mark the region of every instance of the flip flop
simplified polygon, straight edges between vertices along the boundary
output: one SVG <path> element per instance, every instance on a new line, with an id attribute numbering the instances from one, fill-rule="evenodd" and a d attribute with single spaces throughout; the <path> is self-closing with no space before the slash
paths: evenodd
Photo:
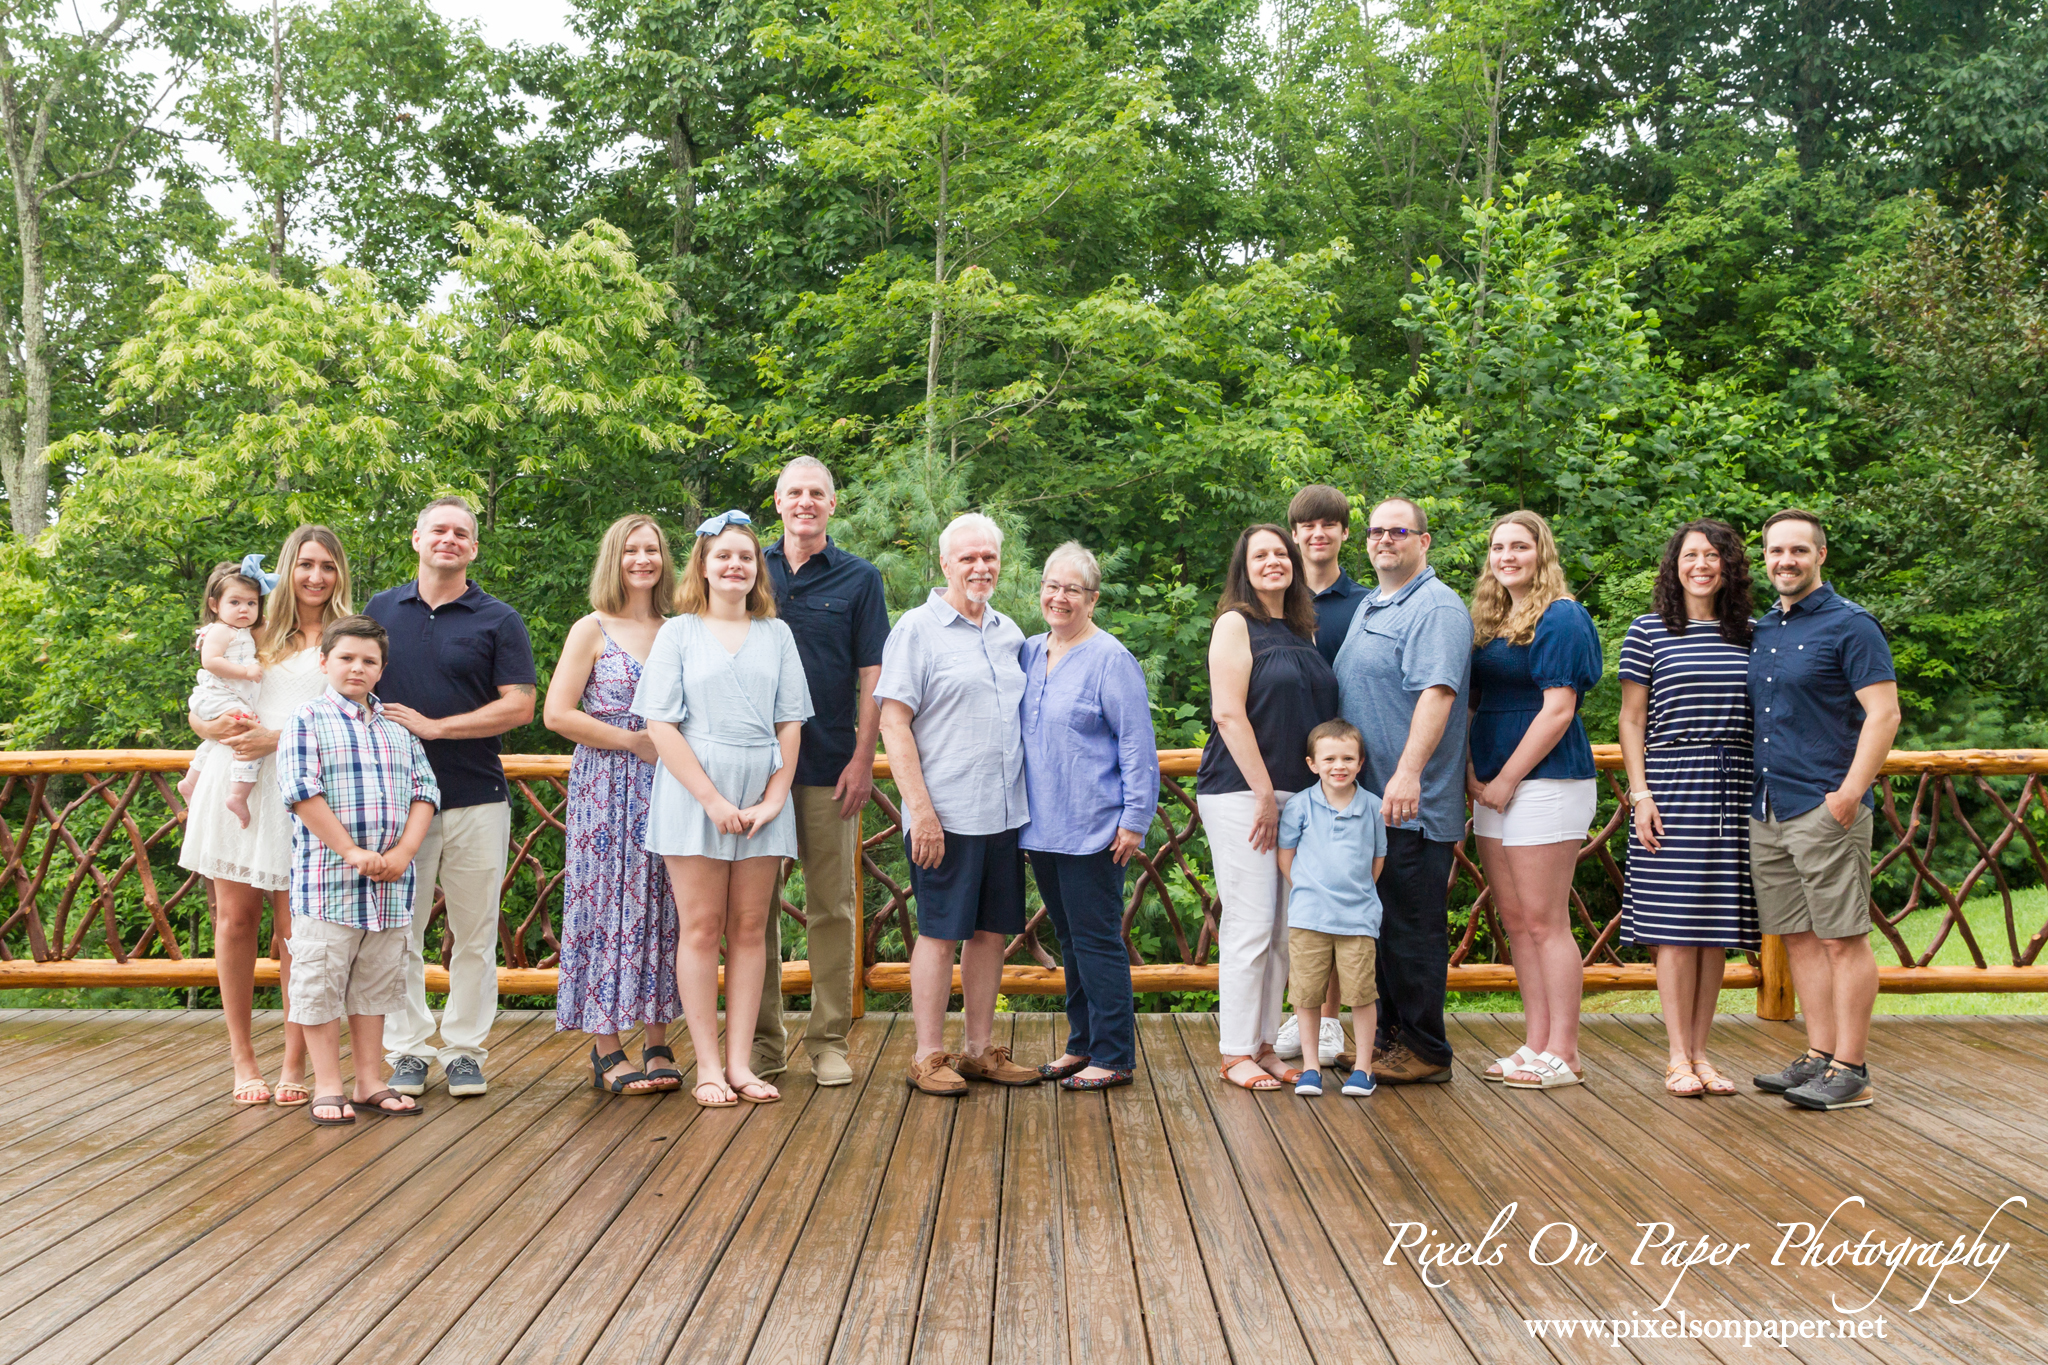
<path id="1" fill-rule="evenodd" d="M 353 1109 L 353 1102 L 342 1095 L 314 1097 L 310 1102 L 309 1116 L 314 1124 L 320 1126 L 345 1126 L 353 1124 L 358 1120 L 353 1111 L 337 1118 L 321 1118 L 317 1111 L 320 1107 L 346 1108 Z"/>
<path id="2" fill-rule="evenodd" d="M 736 1098 L 721 1098 L 708 1102 L 702 1096 L 701 1092 L 707 1088 L 712 1088 L 722 1097 L 728 1094 L 728 1089 L 721 1080 L 705 1080 L 697 1083 L 693 1090 L 693 1099 L 699 1107 L 708 1109 L 736 1107 L 740 1101 Z"/>
<path id="3" fill-rule="evenodd" d="M 407 1098 L 388 1087 L 363 1098 L 350 1100 L 358 1115 L 367 1114 L 390 1118 L 417 1117 L 423 1112 L 423 1108 L 415 1102 L 410 1108 L 390 1109 L 384 1107 L 384 1101 Z"/>
<path id="4" fill-rule="evenodd" d="M 766 1081 L 757 1080 L 742 1084 L 735 1091 L 739 1098 L 751 1104 L 764 1105 L 779 1102 L 783 1097 Z M 774 1092 L 766 1096 L 758 1096 L 747 1092 L 753 1088 L 760 1088 Z"/>

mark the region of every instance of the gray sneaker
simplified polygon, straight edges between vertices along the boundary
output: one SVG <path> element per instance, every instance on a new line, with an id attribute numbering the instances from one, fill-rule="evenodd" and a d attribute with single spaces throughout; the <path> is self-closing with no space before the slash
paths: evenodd
<path id="1" fill-rule="evenodd" d="M 1757 1089 L 1768 1093 L 1783 1094 L 1818 1077 L 1829 1066 L 1829 1060 L 1808 1050 L 1777 1073 L 1753 1076 L 1753 1083 Z"/>
<path id="2" fill-rule="evenodd" d="M 487 1085 L 479 1064 L 474 1058 L 459 1057 L 445 1064 L 444 1071 L 448 1092 L 451 1096 L 460 1097 L 482 1096 L 487 1092 Z"/>
<path id="3" fill-rule="evenodd" d="M 423 1096 L 427 1088 L 429 1071 L 428 1064 L 424 1059 L 408 1055 L 400 1057 L 394 1065 L 393 1073 L 388 1082 L 389 1088 L 401 1095 L 413 1097 Z"/>
<path id="4" fill-rule="evenodd" d="M 1823 1111 L 1868 1106 L 1874 1102 L 1874 1092 L 1867 1077 L 1845 1067 L 1831 1066 L 1822 1075 L 1784 1093 L 1784 1098 L 1793 1104 L 1805 1108 Z"/>

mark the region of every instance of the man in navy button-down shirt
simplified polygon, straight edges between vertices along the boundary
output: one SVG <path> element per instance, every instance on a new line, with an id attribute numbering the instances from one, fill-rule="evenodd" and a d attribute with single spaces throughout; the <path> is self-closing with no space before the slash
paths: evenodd
<path id="1" fill-rule="evenodd" d="M 1782 937 L 1807 1028 L 1809 1050 L 1778 1073 L 1755 1077 L 1759 1088 L 1815 1110 L 1871 1104 L 1865 1050 L 1879 978 L 1869 939 L 1873 819 L 1871 790 L 1897 731 L 1900 715 L 1892 658 L 1881 628 L 1869 613 L 1821 582 L 1827 538 L 1816 516 L 1791 508 L 1769 517 L 1764 526 L 1765 566 L 1780 600 L 1758 623 L 1747 679 L 1755 718 L 1756 783 L 1751 825 L 1752 873 L 1762 930 Z"/>
<path id="2" fill-rule="evenodd" d="M 880 720 L 874 693 L 889 628 L 882 578 L 872 563 L 835 545 L 826 531 L 837 504 L 834 482 L 825 464 L 807 455 L 790 461 L 779 476 L 774 500 L 785 534 L 763 552 L 781 617 L 791 628 L 816 711 L 803 725 L 795 782 L 791 790 L 805 884 L 805 918 L 813 999 L 804 1041 L 817 1085 L 831 1087 L 852 1082 L 846 1042 L 858 969 L 855 939 L 855 880 L 858 874 L 861 812 L 870 797 Z M 783 1071 L 786 1040 L 781 1011 L 780 888 L 768 924 L 766 971 L 751 1060 L 756 1074 L 767 1078 Z"/>

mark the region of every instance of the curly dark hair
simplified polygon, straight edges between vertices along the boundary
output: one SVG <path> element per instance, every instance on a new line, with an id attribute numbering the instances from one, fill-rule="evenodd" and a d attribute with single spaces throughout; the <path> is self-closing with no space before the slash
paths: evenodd
<path id="1" fill-rule="evenodd" d="M 1653 592 L 1653 608 L 1671 633 L 1682 636 L 1689 626 L 1684 591 L 1679 579 L 1679 557 L 1686 538 L 1695 531 L 1712 543 L 1721 560 L 1723 581 L 1716 600 L 1720 634 L 1726 642 L 1748 648 L 1754 637 L 1752 578 L 1743 540 L 1733 527 L 1717 519 L 1703 518 L 1679 526 L 1669 538 L 1658 569 Z"/>
<path id="2" fill-rule="evenodd" d="M 1238 538 L 1230 559 L 1225 584 L 1214 615 L 1220 617 L 1232 611 L 1242 612 L 1251 620 L 1263 623 L 1272 620 L 1250 580 L 1248 570 L 1248 550 L 1250 539 L 1262 532 L 1276 536 L 1286 548 L 1293 568 L 1293 578 L 1283 597 L 1283 619 L 1293 632 L 1305 640 L 1313 640 L 1317 628 L 1313 596 L 1308 587 L 1302 557 L 1291 535 L 1282 527 L 1268 523 L 1250 525 Z"/>

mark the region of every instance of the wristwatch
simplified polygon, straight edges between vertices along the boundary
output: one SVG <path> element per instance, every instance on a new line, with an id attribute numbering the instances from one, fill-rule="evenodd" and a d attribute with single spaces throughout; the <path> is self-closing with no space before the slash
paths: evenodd
<path id="1" fill-rule="evenodd" d="M 1630 791 L 1629 798 L 1631 807 L 1639 804 L 1643 801 L 1652 798 L 1653 794 L 1649 789 Z"/>

